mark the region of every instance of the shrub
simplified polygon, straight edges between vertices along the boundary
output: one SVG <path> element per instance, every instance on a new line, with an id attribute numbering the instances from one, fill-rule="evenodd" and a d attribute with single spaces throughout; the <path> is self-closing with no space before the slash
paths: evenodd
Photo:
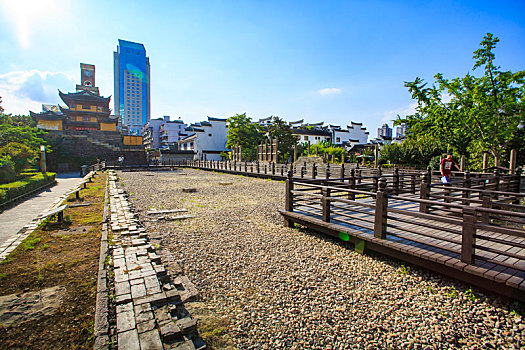
<path id="1" fill-rule="evenodd" d="M 51 183 L 55 182 L 56 173 L 47 173 L 45 176 L 41 173 L 37 173 L 34 175 L 25 177 L 25 178 L 12 182 L 6 184 L 0 185 L 0 205 L 4 204 L 9 201 L 15 198 L 30 192 L 38 188 Z"/>

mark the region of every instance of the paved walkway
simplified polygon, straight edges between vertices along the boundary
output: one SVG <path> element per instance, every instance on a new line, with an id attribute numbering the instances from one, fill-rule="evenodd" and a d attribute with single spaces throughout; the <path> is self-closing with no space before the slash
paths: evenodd
<path id="1" fill-rule="evenodd" d="M 54 201 L 71 189 L 80 182 L 82 178 L 80 177 L 78 172 L 70 173 L 57 174 L 57 185 L 47 189 L 9 209 L 6 210 L 0 214 L 0 246 L 17 235 L 22 228 L 27 225 L 42 212 L 50 207 Z"/>

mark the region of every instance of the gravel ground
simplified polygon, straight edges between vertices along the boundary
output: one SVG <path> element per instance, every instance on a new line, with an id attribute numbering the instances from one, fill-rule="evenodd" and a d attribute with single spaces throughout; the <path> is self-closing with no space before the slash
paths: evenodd
<path id="1" fill-rule="evenodd" d="M 502 300 L 417 268 L 405 267 L 401 262 L 377 255 L 360 255 L 353 252 L 352 245 L 306 230 L 284 228 L 278 210 L 284 206 L 284 184 L 279 182 L 187 169 L 177 173 L 119 173 L 149 232 L 161 233 L 165 245 L 183 268 L 185 273 L 201 292 L 202 300 L 208 308 L 229 320 L 227 330 L 238 349 L 448 349 L 452 348 L 481 349 L 487 348 L 508 349 L 525 348 L 525 322 L 522 318 L 523 305 Z M 183 221 L 155 221 L 144 213 L 151 208 L 162 209 L 186 208 L 196 218 Z M 182 193 L 182 188 L 197 188 L 197 193 Z"/>

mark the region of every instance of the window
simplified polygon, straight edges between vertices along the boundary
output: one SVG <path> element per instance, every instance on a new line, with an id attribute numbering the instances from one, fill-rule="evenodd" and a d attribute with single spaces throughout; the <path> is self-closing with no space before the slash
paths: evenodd
<path id="1" fill-rule="evenodd" d="M 82 105 L 82 109 L 91 109 L 91 106 Z"/>
<path id="2" fill-rule="evenodd" d="M 89 122 L 90 121 L 90 117 L 88 116 L 83 116 L 82 120 L 83 118 L 83 121 L 85 121 Z"/>
<path id="3" fill-rule="evenodd" d="M 210 137 L 213 135 L 210 133 L 207 135 Z"/>
<path id="4" fill-rule="evenodd" d="M 307 141 L 308 140 L 308 136 L 304 136 L 304 140 Z"/>
<path id="5" fill-rule="evenodd" d="M 340 142 L 340 138 L 338 136 L 336 139 L 337 144 L 338 143 Z"/>

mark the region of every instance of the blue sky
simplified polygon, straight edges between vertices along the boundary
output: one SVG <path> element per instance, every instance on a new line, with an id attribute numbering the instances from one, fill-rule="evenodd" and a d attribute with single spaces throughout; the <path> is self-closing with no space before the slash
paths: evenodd
<path id="1" fill-rule="evenodd" d="M 472 54 L 486 33 L 491 32 L 501 40 L 496 50 L 497 62 L 504 70 L 525 70 L 525 1 L 331 1 L 324 3 L 316 1 L 128 1 L 0 0 L 0 92 L 3 107 L 10 113 L 28 113 L 29 109 L 39 112 L 41 103 L 59 103 L 57 90 L 72 91 L 80 80 L 80 62 L 96 64 L 96 82 L 104 96 L 113 95 L 113 55 L 119 38 L 144 43 L 151 63 L 151 105 L 153 118 L 165 115 L 191 122 L 203 120 L 208 116 L 225 117 L 245 112 L 254 120 L 276 114 L 290 121 L 299 119 L 345 125 L 352 121 L 365 123 L 374 138 L 381 123 L 411 112 L 414 103 L 403 83 L 418 76 L 430 81 L 438 71 L 448 77 L 462 76 L 473 69 Z"/>

